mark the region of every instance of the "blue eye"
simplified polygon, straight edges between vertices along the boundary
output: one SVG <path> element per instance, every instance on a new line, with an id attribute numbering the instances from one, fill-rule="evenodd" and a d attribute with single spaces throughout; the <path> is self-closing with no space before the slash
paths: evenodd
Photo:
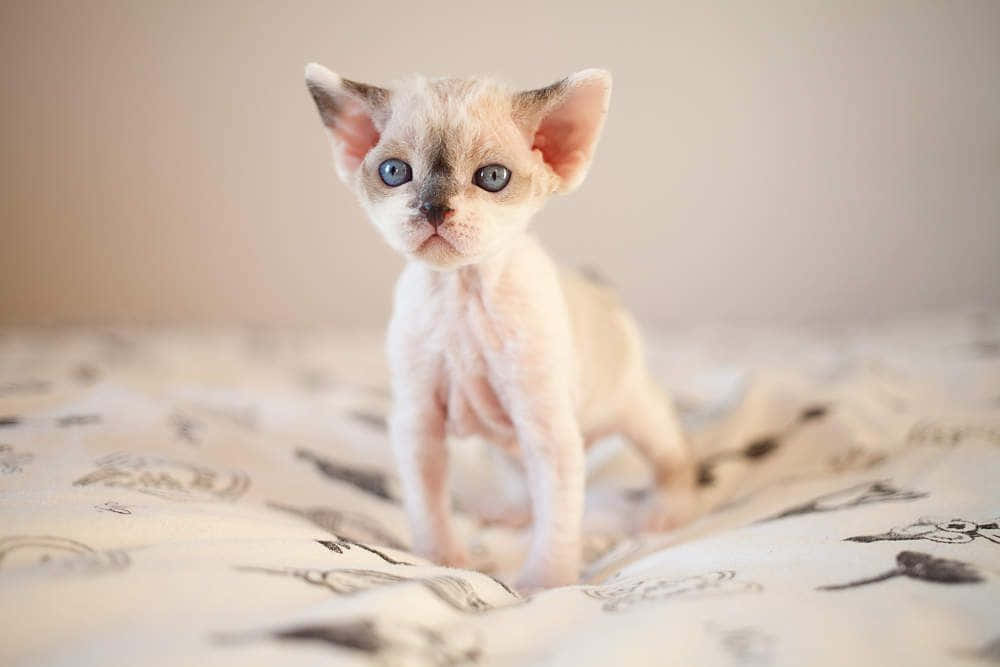
<path id="1" fill-rule="evenodd" d="M 474 179 L 474 183 L 478 186 L 490 192 L 498 192 L 504 188 L 509 182 L 511 174 L 509 170 L 504 166 L 499 164 L 492 164 L 480 168 L 475 172 Z"/>
<path id="2" fill-rule="evenodd" d="M 412 171 L 410 165 L 399 159 L 391 158 L 382 162 L 378 169 L 380 177 L 385 184 L 391 187 L 396 187 L 408 182 L 412 179 Z"/>

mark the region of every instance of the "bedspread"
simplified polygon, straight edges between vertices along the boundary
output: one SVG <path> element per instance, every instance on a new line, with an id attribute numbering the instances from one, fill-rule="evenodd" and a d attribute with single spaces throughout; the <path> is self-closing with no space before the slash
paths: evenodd
<path id="1" fill-rule="evenodd" d="M 700 327 L 649 336 L 649 364 L 675 397 L 698 457 L 700 518 L 669 534 L 634 534 L 629 523 L 649 475 L 627 445 L 611 437 L 589 453 L 582 583 L 523 597 L 505 584 L 525 554 L 527 531 L 478 519 L 483 508 L 524 492 L 487 444 L 472 440 L 451 443 L 456 516 L 476 569 L 437 568 L 407 551 L 409 539 L 384 427 L 390 402 L 379 334 L 350 331 L 5 329 L 0 338 L 0 664 L 13 665 L 417 664 L 937 665 L 1000 663 L 1000 316 L 979 311 L 841 328 Z"/>

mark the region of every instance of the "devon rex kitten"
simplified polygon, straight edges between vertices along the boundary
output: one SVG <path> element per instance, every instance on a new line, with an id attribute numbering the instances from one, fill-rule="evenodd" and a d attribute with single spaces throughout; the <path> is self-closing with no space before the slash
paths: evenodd
<path id="1" fill-rule="evenodd" d="M 607 111 L 612 78 L 605 70 L 584 70 L 545 88 L 518 93 L 490 79 L 410 79 L 388 89 L 346 80 L 316 63 L 306 67 L 306 82 L 331 140 L 337 173 L 354 191 L 383 238 L 409 261 L 398 280 L 387 343 L 394 398 L 390 429 L 416 552 L 445 565 L 466 565 L 467 552 L 453 530 L 447 481 L 446 434 L 483 436 L 519 457 L 526 473 L 534 524 L 530 550 L 517 585 L 530 589 L 574 583 L 580 568 L 586 446 L 608 433 L 623 433 L 653 466 L 657 486 L 643 510 L 644 528 L 670 528 L 689 516 L 693 503 L 692 463 L 670 404 L 645 369 L 636 325 L 611 292 L 557 266 L 527 231 L 530 220 L 551 194 L 573 191 L 586 175 Z"/>

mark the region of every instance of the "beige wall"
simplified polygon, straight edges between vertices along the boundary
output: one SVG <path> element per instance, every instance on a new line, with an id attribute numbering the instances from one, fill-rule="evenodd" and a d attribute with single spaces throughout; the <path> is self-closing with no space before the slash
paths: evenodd
<path id="1" fill-rule="evenodd" d="M 496 73 L 525 86 L 541 85 L 583 66 L 608 66 L 617 78 L 611 113 L 592 173 L 581 191 L 546 208 L 535 226 L 553 251 L 568 261 L 598 264 L 647 322 L 858 317 L 930 307 L 1000 303 L 1000 1 L 728 2 L 710 8 L 702 3 L 483 0 L 431 7 L 425 2 L 83 2 L 4 2 L 0 11 L 2 234 L 0 238 L 0 322 L 233 321 L 378 324 L 385 318 L 398 261 L 378 239 L 333 173 L 318 120 L 302 83 L 302 65 L 314 59 L 350 77 L 380 83 L 410 71 L 438 74 Z"/>

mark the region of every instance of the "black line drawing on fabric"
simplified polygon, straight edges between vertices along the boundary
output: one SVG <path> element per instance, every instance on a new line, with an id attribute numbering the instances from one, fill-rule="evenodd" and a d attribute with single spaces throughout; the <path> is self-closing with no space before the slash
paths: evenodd
<path id="1" fill-rule="evenodd" d="M 633 535 L 617 542 L 613 547 L 593 561 L 584 563 L 581 573 L 581 581 L 592 580 L 612 566 L 621 567 L 629 560 L 642 553 L 649 546 L 647 537 L 640 535 Z"/>
<path id="2" fill-rule="evenodd" d="M 752 626 L 728 627 L 710 621 L 705 624 L 705 628 L 708 633 L 717 637 L 720 645 L 726 653 L 732 657 L 737 663 L 751 665 L 766 665 L 772 663 L 776 637 Z"/>
<path id="3" fill-rule="evenodd" d="M 656 578 L 647 579 L 638 577 L 629 578 L 606 585 L 580 587 L 584 594 L 592 598 L 606 601 L 602 606 L 603 611 L 612 612 L 626 611 L 638 605 L 679 597 L 690 598 L 697 598 L 759 592 L 764 589 L 759 583 L 735 580 L 735 571 L 717 571 L 678 579 Z"/>
<path id="4" fill-rule="evenodd" d="M 389 501 L 395 500 L 389 489 L 387 476 L 383 472 L 371 469 L 367 470 L 338 463 L 314 453 L 306 449 L 297 449 L 295 453 L 297 458 L 311 462 L 319 472 L 332 479 L 349 484 L 363 491 Z"/>
<path id="5" fill-rule="evenodd" d="M 984 581 L 983 576 L 971 565 L 965 562 L 956 560 L 937 558 L 925 553 L 910 551 L 902 551 L 896 557 L 897 567 L 874 576 L 841 584 L 819 586 L 816 590 L 833 591 L 857 587 L 883 581 L 899 576 L 935 583 L 952 584 L 979 583 Z"/>
<path id="6" fill-rule="evenodd" d="M 251 482 L 246 473 L 233 469 L 216 469 L 157 456 L 119 452 L 102 457 L 95 462 L 97 469 L 74 482 L 74 486 L 99 485 L 110 488 L 125 488 L 171 500 L 184 501 L 235 501 L 247 491 Z"/>
<path id="7" fill-rule="evenodd" d="M 319 641 L 341 647 L 369 653 L 376 653 L 383 649 L 386 643 L 381 635 L 377 632 L 375 622 L 371 620 L 361 620 L 357 621 L 337 624 L 302 626 L 293 629 L 275 632 L 273 636 L 280 639 L 309 640 Z"/>
<path id="8" fill-rule="evenodd" d="M 348 413 L 349 417 L 370 427 L 375 430 L 382 432 L 386 432 L 388 428 L 387 424 L 387 420 L 384 415 L 370 411 L 358 409 L 359 410 L 353 410 Z"/>
<path id="9" fill-rule="evenodd" d="M 480 573 L 488 577 L 492 580 L 507 593 L 512 597 L 526 602 L 526 599 L 516 592 L 500 579 L 493 575 L 487 572 L 482 572 Z"/>
<path id="10" fill-rule="evenodd" d="M 177 439 L 193 444 L 201 444 L 201 440 L 197 432 L 201 428 L 202 424 L 193 418 L 185 414 L 178 412 L 174 412 L 168 419 L 168 423 L 175 435 Z"/>
<path id="11" fill-rule="evenodd" d="M 87 545 L 77 541 L 65 538 L 52 536 L 31 536 L 19 535 L 0 538 L 0 569 L 29 566 L 42 567 L 52 571 L 63 573 L 81 573 L 92 574 L 122 570 L 129 566 L 131 558 L 122 550 L 96 550 Z"/>
<path id="12" fill-rule="evenodd" d="M 109 500 L 100 505 L 96 505 L 93 507 L 99 511 L 103 511 L 125 515 L 131 515 L 132 511 L 130 508 L 117 502 Z"/>
<path id="13" fill-rule="evenodd" d="M 19 452 L 14 449 L 12 445 L 6 444 L 0 444 L 0 474 L 14 474 L 23 472 L 23 467 L 34 460 L 34 454 L 27 452 Z"/>
<path id="14" fill-rule="evenodd" d="M 373 663 L 387 667 L 400 667 L 404 665 L 426 665 L 430 667 L 459 667 L 478 663 L 483 653 L 481 635 L 473 628 L 452 625 L 445 629 L 436 629 L 404 621 L 361 618 L 354 620 L 305 624 L 265 633 L 219 634 L 213 638 L 219 643 L 233 644 L 265 638 L 286 642 L 304 641 L 317 643 L 362 655 Z"/>
<path id="15" fill-rule="evenodd" d="M 11 427 L 19 425 L 21 420 L 16 416 L 10 415 L 0 417 L 0 428 L 7 427 Z"/>
<path id="16" fill-rule="evenodd" d="M 787 509 L 776 515 L 760 520 L 759 523 L 800 515 L 840 510 L 875 503 L 913 500 L 928 497 L 928 493 L 895 488 L 890 479 L 873 482 L 861 483 L 842 490 L 822 495 L 808 502 Z"/>
<path id="17" fill-rule="evenodd" d="M 826 417 L 830 409 L 827 405 L 818 404 L 808 406 L 802 409 L 796 419 L 782 430 L 753 440 L 743 447 L 733 450 L 727 450 L 716 452 L 705 457 L 697 463 L 698 475 L 697 479 L 700 486 L 709 486 L 715 483 L 716 479 L 715 469 L 718 464 L 728 460 L 741 460 L 751 464 L 760 462 L 778 449 L 784 440 L 792 436 L 804 425 Z"/>
<path id="18" fill-rule="evenodd" d="M 293 568 L 272 568 L 253 566 L 237 566 L 236 570 L 294 577 L 309 584 L 323 587 L 339 595 L 350 595 L 380 587 L 401 584 L 419 584 L 443 602 L 460 612 L 475 614 L 485 612 L 495 607 L 484 600 L 467 580 L 453 575 L 441 575 L 429 577 L 409 577 L 382 571 L 350 568 L 325 570 Z M 513 596 L 514 600 L 512 604 L 523 601 L 519 596 Z"/>
<path id="19" fill-rule="evenodd" d="M 39 394 L 46 393 L 51 390 L 52 382 L 35 379 L 22 380 L 0 383 L 0 396 L 34 394 Z"/>
<path id="20" fill-rule="evenodd" d="M 63 428 L 72 426 L 76 426 L 100 423 L 102 419 L 101 415 L 97 414 L 74 414 L 57 418 L 56 422 L 57 426 Z"/>
<path id="21" fill-rule="evenodd" d="M 845 541 L 864 542 L 915 540 L 922 539 L 942 543 L 955 544 L 973 542 L 977 537 L 1000 545 L 1000 517 L 979 523 L 959 518 L 944 520 L 928 518 L 921 518 L 915 522 L 903 527 L 893 528 L 884 534 L 862 535 L 845 538 Z"/>
<path id="22" fill-rule="evenodd" d="M 1000 635 L 977 649 L 954 650 L 954 654 L 958 657 L 977 660 L 989 663 L 1000 664 Z"/>
<path id="23" fill-rule="evenodd" d="M 344 535 L 352 539 L 405 551 L 407 547 L 405 543 L 394 535 L 377 520 L 365 514 L 354 512 L 347 512 L 324 506 L 297 507 L 268 500 L 267 506 L 273 509 L 289 513 L 304 518 L 320 528 L 334 535 Z"/>
<path id="24" fill-rule="evenodd" d="M 956 446 L 964 441 L 975 439 L 981 439 L 996 445 L 1000 445 L 1000 424 L 951 423 L 936 421 L 924 421 L 918 423 L 911 428 L 905 439 L 908 444 Z"/>
<path id="25" fill-rule="evenodd" d="M 338 535 L 336 541 L 324 540 L 316 540 L 317 543 L 334 552 L 340 554 L 354 546 L 373 554 L 377 556 L 385 562 L 394 565 L 405 565 L 410 566 L 415 564 L 397 560 L 387 555 L 378 549 L 371 546 L 348 539 Z"/>

